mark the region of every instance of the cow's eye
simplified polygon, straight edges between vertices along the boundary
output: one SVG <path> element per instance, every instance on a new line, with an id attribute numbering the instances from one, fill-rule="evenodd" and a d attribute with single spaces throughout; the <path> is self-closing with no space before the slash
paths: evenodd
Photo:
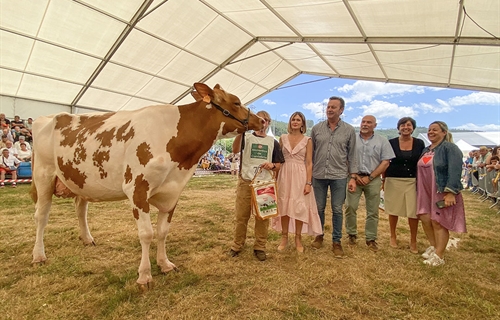
<path id="1" fill-rule="evenodd" d="M 235 102 L 236 107 L 237 106 L 241 106 L 241 103 L 239 102 Z"/>

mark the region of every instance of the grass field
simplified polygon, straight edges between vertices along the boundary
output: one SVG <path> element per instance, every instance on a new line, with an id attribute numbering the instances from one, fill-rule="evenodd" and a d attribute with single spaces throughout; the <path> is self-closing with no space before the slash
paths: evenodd
<path id="1" fill-rule="evenodd" d="M 461 239 L 457 248 L 446 253 L 446 265 L 434 268 L 423 265 L 420 255 L 411 254 L 407 248 L 409 232 L 404 219 L 398 225 L 400 249 L 389 248 L 388 217 L 381 211 L 379 227 L 379 253 L 370 252 L 362 240 L 353 249 L 344 245 L 348 258 L 341 260 L 332 257 L 330 236 L 326 236 L 325 246 L 317 251 L 310 248 L 311 237 L 304 237 L 305 253 L 298 255 L 292 245 L 283 253 L 277 253 L 280 235 L 272 230 L 269 234 L 267 262 L 259 262 L 252 256 L 253 229 L 249 228 L 247 246 L 238 258 L 227 256 L 233 233 L 233 214 L 236 180 L 226 175 L 194 177 L 183 192 L 173 218 L 167 241 L 167 255 L 180 270 L 163 275 L 156 266 L 156 243 L 150 249 L 155 287 L 142 295 L 135 284 L 141 252 L 135 221 L 127 202 L 94 203 L 89 205 L 89 224 L 97 246 L 84 246 L 78 238 L 78 224 L 71 199 L 55 199 L 44 238 L 48 260 L 45 265 L 31 266 L 31 255 L 35 234 L 33 217 L 34 207 L 28 195 L 29 185 L 20 185 L 17 189 L 7 188 L 0 190 L 0 258 L 2 262 L 0 272 L 0 319 L 290 319 L 500 319 L 500 216 L 496 209 L 488 209 L 489 202 L 481 203 L 476 196 L 464 191 L 468 228 L 468 234 L 451 234 Z M 428 244 L 419 225 L 418 243 L 421 253 Z M 327 213 L 326 235 L 331 233 L 331 211 Z M 360 206 L 358 227 L 363 227 L 364 208 Z"/>

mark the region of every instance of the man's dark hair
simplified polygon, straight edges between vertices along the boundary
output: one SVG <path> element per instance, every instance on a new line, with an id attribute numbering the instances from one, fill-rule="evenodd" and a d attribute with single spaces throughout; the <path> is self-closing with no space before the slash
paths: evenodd
<path id="1" fill-rule="evenodd" d="M 328 99 L 330 100 L 336 100 L 340 101 L 341 107 L 340 105 L 341 109 L 344 109 L 345 105 L 345 102 L 343 98 L 335 96 L 333 96 Z"/>

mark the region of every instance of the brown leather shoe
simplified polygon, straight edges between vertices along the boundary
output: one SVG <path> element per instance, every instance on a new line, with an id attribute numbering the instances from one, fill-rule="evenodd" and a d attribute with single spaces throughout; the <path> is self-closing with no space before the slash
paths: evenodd
<path id="1" fill-rule="evenodd" d="M 357 236 L 355 235 L 348 235 L 348 244 L 352 246 L 356 245 L 357 243 Z"/>
<path id="2" fill-rule="evenodd" d="M 369 240 L 371 241 L 366 241 L 366 243 L 368 247 L 371 251 L 376 252 L 378 251 L 378 246 L 375 240 Z"/>
<path id="3" fill-rule="evenodd" d="M 339 258 L 340 259 L 344 258 L 345 255 L 341 244 L 340 242 L 333 242 L 332 247 L 332 248 L 335 258 Z"/>
<path id="4" fill-rule="evenodd" d="M 314 240 L 311 244 L 312 247 L 316 249 L 322 248 L 324 235 L 318 235 L 320 236 L 316 236 Z"/>

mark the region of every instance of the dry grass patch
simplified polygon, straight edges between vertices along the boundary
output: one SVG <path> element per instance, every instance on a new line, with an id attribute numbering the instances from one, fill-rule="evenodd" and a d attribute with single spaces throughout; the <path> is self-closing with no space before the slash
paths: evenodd
<path id="1" fill-rule="evenodd" d="M 153 266 L 154 290 L 140 295 L 135 284 L 141 251 L 134 219 L 127 201 L 90 204 L 89 224 L 97 246 L 84 246 L 78 238 L 78 225 L 71 200 L 55 199 L 45 236 L 45 242 L 48 261 L 44 266 L 30 266 L 35 230 L 33 219 L 34 207 L 29 198 L 27 185 L 1 190 L 2 204 L 0 210 L 0 256 L 2 263 L 0 274 L 0 314 L 3 319 L 276 319 L 500 319 L 500 241 L 498 235 L 499 215 L 485 203 L 481 203 L 475 195 L 465 192 L 469 233 L 460 236 L 459 248 L 448 252 L 446 266 L 434 268 L 423 265 L 420 256 L 409 253 L 406 247 L 409 236 L 408 227 L 403 219 L 398 226 L 400 249 L 391 249 L 388 245 L 389 236 L 387 216 L 381 211 L 379 227 L 379 253 L 371 253 L 363 242 L 364 209 L 361 205 L 358 223 L 360 240 L 355 248 L 345 247 L 347 259 L 336 260 L 331 252 L 331 225 L 327 224 L 327 234 L 324 248 L 311 250 L 309 237 L 304 237 L 306 252 L 299 256 L 291 246 L 285 253 L 278 253 L 279 234 L 270 230 L 267 261 L 259 262 L 252 256 L 253 232 L 249 229 L 247 246 L 238 258 L 230 258 L 227 254 L 233 235 L 233 214 L 236 180 L 229 176 L 193 177 L 182 194 L 167 239 L 167 254 L 180 270 L 163 275 L 156 266 L 156 244 L 152 245 L 150 253 Z M 423 232 L 419 227 L 418 244 L 421 252 L 428 246 Z M 327 221 L 331 221 L 331 212 L 327 212 Z M 156 223 L 156 212 L 151 219 Z"/>

